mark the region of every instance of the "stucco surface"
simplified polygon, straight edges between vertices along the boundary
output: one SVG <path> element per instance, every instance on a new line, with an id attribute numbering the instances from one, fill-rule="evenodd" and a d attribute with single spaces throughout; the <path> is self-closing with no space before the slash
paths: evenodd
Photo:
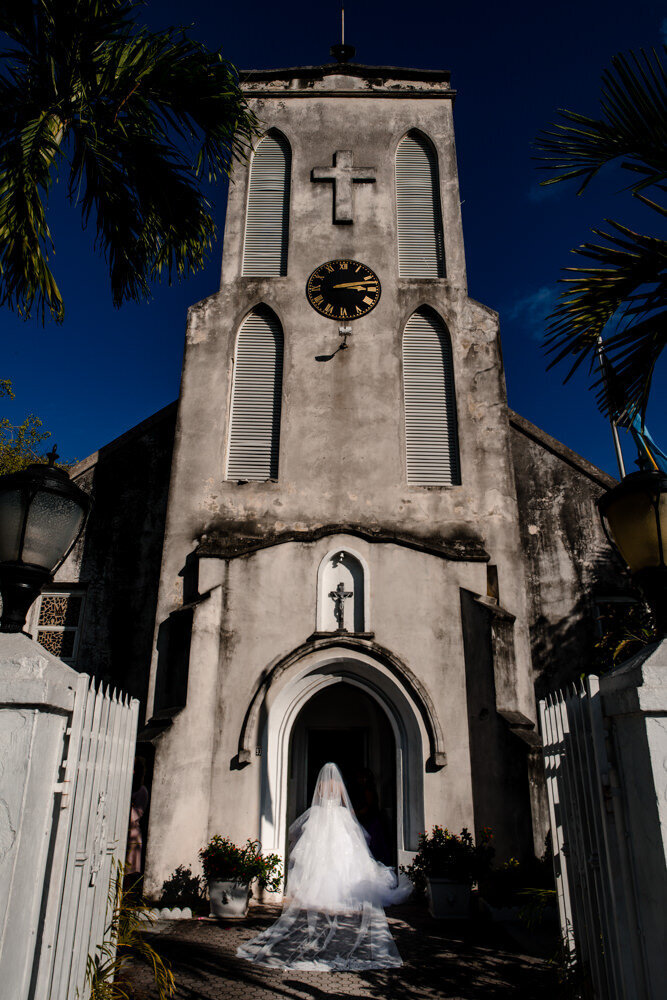
<path id="1" fill-rule="evenodd" d="M 281 129 L 293 146 L 288 276 L 269 279 L 239 277 L 248 170 L 242 165 L 236 171 L 228 202 L 220 292 L 190 309 L 158 619 L 162 620 L 183 599 L 181 568 L 203 535 L 249 531 L 258 534 L 331 523 L 359 523 L 441 538 L 470 539 L 485 546 L 499 566 L 504 603 L 517 617 L 518 656 L 527 664 L 523 584 L 497 315 L 467 298 L 451 103 L 449 98 L 411 101 L 409 91 L 404 101 L 377 96 L 350 101 L 344 96 L 281 99 L 253 97 L 251 102 L 266 125 Z M 405 485 L 402 401 L 401 342 L 403 327 L 414 310 L 425 303 L 436 309 L 448 325 L 453 344 L 463 486 L 431 489 Z M 235 333 L 247 311 L 262 301 L 280 318 L 285 337 L 279 481 L 240 484 L 223 480 Z M 439 156 L 447 270 L 446 280 L 399 280 L 396 247 L 393 150 L 403 134 L 414 127 L 423 129 L 435 145 Z M 322 362 L 338 345 L 337 325 L 315 313 L 305 302 L 305 282 L 312 269 L 332 257 L 352 257 L 370 265 L 382 279 L 383 294 L 377 309 L 354 325 L 350 349 Z M 332 185 L 311 183 L 311 168 L 331 162 L 333 151 L 348 147 L 352 134 L 363 135 L 357 155 L 377 170 L 376 184 L 357 185 L 353 226 L 334 226 L 331 221 Z M 525 710 L 531 712 L 532 694 L 527 679 L 517 692 Z"/>
<path id="2" fill-rule="evenodd" d="M 80 584 L 85 592 L 84 618 L 76 668 L 121 688 L 145 704 L 148 681 L 146 666 L 150 659 L 166 509 L 176 405 L 171 404 L 73 468 L 71 475 L 78 486 L 90 494 L 93 502 L 85 532 L 55 577 L 55 585 Z M 33 615 L 28 624 L 34 629 L 37 625 Z"/>
<path id="3" fill-rule="evenodd" d="M 170 615 L 207 592 L 195 570 L 197 554 L 222 561 L 216 586 L 194 612 L 185 705 L 159 740 L 150 829 L 149 882 L 156 883 L 185 858 L 177 857 L 176 830 L 186 828 L 189 857 L 206 836 L 219 830 L 238 838 L 255 835 L 266 803 L 266 770 L 273 763 L 238 761 L 238 734 L 258 683 L 275 661 L 301 645 L 316 628 L 316 571 L 327 549 L 344 542 L 363 554 L 369 566 L 374 641 L 408 664 L 437 708 L 447 749 L 447 766 L 423 773 L 423 823 L 473 824 L 466 684 L 466 671 L 459 590 L 486 594 L 486 560 L 497 566 L 500 600 L 512 620 L 510 666 L 501 694 L 502 708 L 528 723 L 535 715 L 529 655 L 525 590 L 497 314 L 467 297 L 451 98 L 443 80 L 422 80 L 420 96 L 386 79 L 386 86 L 348 73 L 314 76 L 310 94 L 300 95 L 299 75 L 292 72 L 288 98 L 280 81 L 248 80 L 248 98 L 266 127 L 281 129 L 293 151 L 287 276 L 267 279 L 240 276 L 249 168 L 241 163 L 235 171 L 228 201 L 220 292 L 190 309 L 169 498 L 148 715 L 169 708 L 160 702 Z M 437 310 L 452 339 L 462 485 L 431 488 L 406 485 L 401 336 L 408 317 L 423 304 Z M 242 483 L 224 480 L 232 370 L 237 331 L 248 311 L 263 302 L 279 317 L 285 338 L 278 480 Z M 413 127 L 425 132 L 438 153 L 447 278 L 402 280 L 398 274 L 393 154 L 400 139 Z M 336 257 L 362 260 L 380 276 L 383 297 L 372 313 L 354 324 L 349 349 L 332 355 L 339 343 L 337 325 L 312 311 L 305 298 L 306 278 L 319 264 Z M 355 185 L 353 225 L 332 224 L 332 185 L 311 182 L 311 170 L 331 164 L 335 151 L 352 148 L 355 164 L 376 169 L 376 183 Z M 229 560 L 231 539 L 252 537 L 255 552 Z M 392 544 L 391 535 L 401 532 L 403 544 Z M 346 526 L 360 530 L 346 541 Z"/>
<path id="4" fill-rule="evenodd" d="M 485 565 L 454 563 L 392 545 L 369 545 L 340 535 L 311 545 L 288 544 L 265 549 L 248 557 L 220 564 L 221 582 L 201 606 L 202 619 L 196 618 L 196 642 L 210 641 L 209 651 L 190 655 L 187 704 L 159 745 L 157 767 L 184 790 L 180 797 L 154 797 L 150 837 L 161 838 L 166 827 L 172 830 L 159 853 L 161 879 L 178 865 L 195 860 L 196 849 L 216 831 L 240 840 L 262 834 L 260 803 L 266 764 L 262 757 L 252 757 L 248 766 L 239 767 L 239 737 L 255 693 L 272 665 L 308 640 L 316 630 L 317 567 L 328 551 L 345 548 L 352 541 L 369 566 L 373 639 L 358 639 L 358 653 L 374 660 L 379 646 L 392 651 L 419 680 L 430 695 L 443 735 L 448 765 L 425 776 L 423 825 L 430 826 L 445 815 L 454 828 L 473 824 L 469 769 L 468 730 L 462 637 L 457 609 L 460 586 L 485 586 Z M 205 812 L 206 788 L 201 791 L 198 831 L 191 778 L 206 772 L 210 775 L 210 805 Z M 264 711 L 271 713 L 278 692 L 304 664 L 305 658 L 271 688 Z M 335 636 L 323 662 L 336 658 L 354 660 L 356 649 L 336 647 Z M 251 748 L 262 745 L 266 720 L 262 711 L 250 735 Z M 432 754 L 425 730 L 422 737 L 422 769 Z M 209 693 L 203 705 L 198 695 L 204 688 Z M 282 843 L 272 843 L 266 849 L 284 850 Z M 181 832 L 187 828 L 193 836 L 184 840 Z M 183 857 L 186 841 L 192 857 Z M 434 616 L 434 605 L 443 611 Z"/>
<path id="5" fill-rule="evenodd" d="M 614 480 L 516 414 L 512 414 L 511 440 L 516 476 L 521 541 L 527 579 L 533 668 L 538 696 L 563 685 L 590 669 L 590 659 L 597 636 L 595 598 L 627 594 L 629 587 L 624 569 L 605 538 L 596 504 L 598 497 L 614 484 Z"/>

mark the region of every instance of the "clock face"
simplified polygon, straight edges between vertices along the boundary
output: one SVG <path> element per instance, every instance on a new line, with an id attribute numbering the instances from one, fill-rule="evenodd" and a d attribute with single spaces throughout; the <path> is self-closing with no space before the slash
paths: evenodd
<path id="1" fill-rule="evenodd" d="M 340 259 L 330 261 L 321 265 L 309 277 L 306 288 L 306 295 L 312 307 L 322 315 L 333 320 L 347 322 L 360 318 L 370 312 L 377 304 L 380 298 L 381 288 L 379 279 L 369 267 L 355 260 Z"/>

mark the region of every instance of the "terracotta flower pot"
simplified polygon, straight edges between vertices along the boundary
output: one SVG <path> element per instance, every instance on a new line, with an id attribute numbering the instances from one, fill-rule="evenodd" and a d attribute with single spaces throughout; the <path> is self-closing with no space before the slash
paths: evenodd
<path id="1" fill-rule="evenodd" d="M 471 885 L 444 878 L 428 878 L 427 883 L 428 889 L 427 893 L 429 911 L 433 917 L 440 919 L 466 919 L 470 917 L 471 894 Z"/>
<path id="2" fill-rule="evenodd" d="M 241 885 L 231 881 L 210 881 L 208 885 L 210 909 L 210 915 L 221 919 L 243 919 L 247 914 L 251 892 L 249 886 Z"/>

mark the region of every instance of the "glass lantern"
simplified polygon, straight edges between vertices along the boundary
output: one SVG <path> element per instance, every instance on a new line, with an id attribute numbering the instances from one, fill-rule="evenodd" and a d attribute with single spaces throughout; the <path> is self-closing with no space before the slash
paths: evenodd
<path id="1" fill-rule="evenodd" d="M 0 590 L 2 594 L 2 616 L 0 620 L 0 632 L 22 632 L 29 607 L 67 556 L 82 531 L 91 503 L 90 497 L 72 482 L 65 471 L 50 465 L 34 464 L 18 472 L 0 477 Z M 54 451 L 50 459 L 52 464 L 56 456 Z"/>
<path id="2" fill-rule="evenodd" d="M 619 552 L 652 608 L 659 634 L 663 636 L 667 635 L 667 475 L 656 469 L 629 474 L 617 485 L 599 498 L 598 505 L 606 535 Z"/>

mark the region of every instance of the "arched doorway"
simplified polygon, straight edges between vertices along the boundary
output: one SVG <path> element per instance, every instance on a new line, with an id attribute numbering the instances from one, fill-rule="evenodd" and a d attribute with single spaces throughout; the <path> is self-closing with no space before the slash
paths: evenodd
<path id="1" fill-rule="evenodd" d="M 398 864 L 410 864 L 418 845 L 418 834 L 424 827 L 424 771 L 430 743 L 439 755 L 444 756 L 440 726 L 422 691 L 415 700 L 414 688 L 419 684 L 413 677 L 407 685 L 408 675 L 405 667 L 400 674 L 394 665 L 360 648 L 345 649 L 345 638 L 326 642 L 322 648 L 307 649 L 275 668 L 264 688 L 259 690 L 250 707 L 240 741 L 248 762 L 253 759 L 248 748 L 253 726 L 257 725 L 257 744 L 261 770 L 261 796 L 259 838 L 265 851 L 285 857 L 289 823 L 307 798 L 307 776 L 303 781 L 300 801 L 292 797 L 293 730 L 302 712 L 317 695 L 335 687 L 352 688 L 374 701 L 389 723 L 395 747 L 395 811 L 396 855 Z"/>
<path id="2" fill-rule="evenodd" d="M 396 740 L 387 716 L 376 700 L 357 685 L 341 682 L 327 687 L 312 696 L 301 709 L 292 728 L 289 753 L 287 812 L 287 826 L 310 805 L 318 772 L 324 763 L 331 761 L 339 766 L 360 821 L 367 826 L 371 835 L 371 846 L 378 859 L 388 864 L 396 864 Z M 379 812 L 375 815 L 368 783 L 372 785 Z"/>

